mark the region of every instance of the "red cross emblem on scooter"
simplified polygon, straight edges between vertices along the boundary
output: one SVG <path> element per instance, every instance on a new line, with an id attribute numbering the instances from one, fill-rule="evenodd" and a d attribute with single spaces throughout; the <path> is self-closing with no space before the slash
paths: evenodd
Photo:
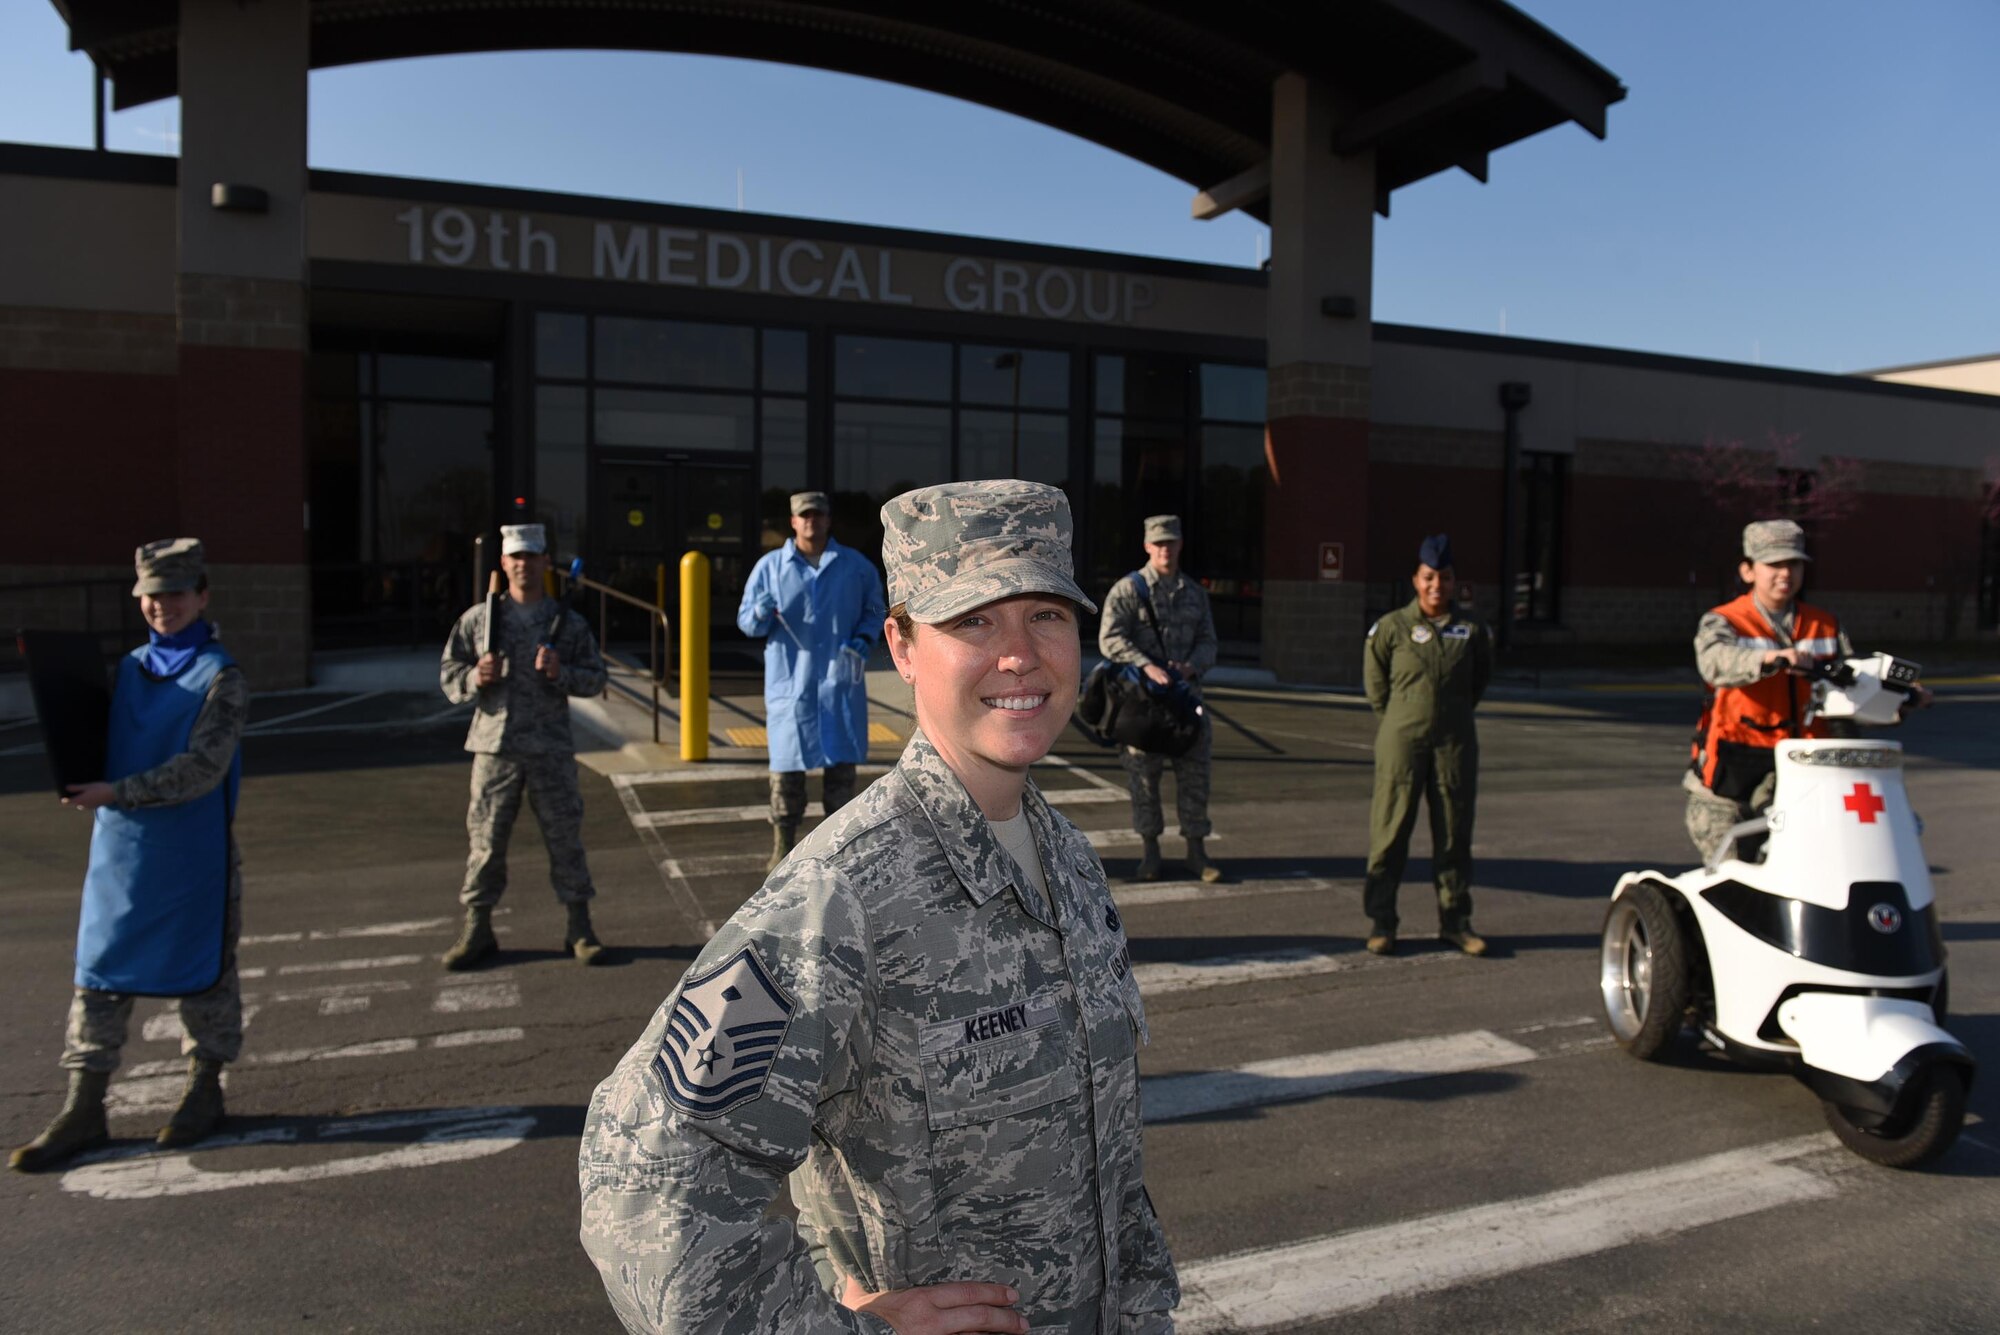
<path id="1" fill-rule="evenodd" d="M 1860 823 L 1871 824 L 1876 822 L 1876 816 L 1886 809 L 1885 801 L 1873 792 L 1869 784 L 1864 782 L 1856 784 L 1852 793 L 1842 800 L 1847 810 L 1855 813 Z"/>

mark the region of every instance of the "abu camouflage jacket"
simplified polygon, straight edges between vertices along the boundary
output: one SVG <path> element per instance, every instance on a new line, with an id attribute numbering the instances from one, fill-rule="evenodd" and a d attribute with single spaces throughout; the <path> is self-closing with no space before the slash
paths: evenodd
<path id="1" fill-rule="evenodd" d="M 1179 1290 L 1165 1241 L 1143 1186 L 1137 1051 L 1147 1031 L 1126 941 L 1097 857 L 1084 837 L 1029 784 L 1022 798 L 1054 904 L 1053 913 L 1001 846 L 959 780 L 920 732 L 893 771 L 817 830 L 719 932 L 592 1100 L 581 1143 L 582 1238 L 627 1329 L 737 1335 L 779 1331 L 887 1331 L 887 1323 L 842 1309 L 835 1299 L 848 1276 L 872 1292 L 959 1280 L 1012 1284 L 1035 1334 L 1170 1333 Z M 766 1211 L 788 1176 L 799 1225 Z"/>

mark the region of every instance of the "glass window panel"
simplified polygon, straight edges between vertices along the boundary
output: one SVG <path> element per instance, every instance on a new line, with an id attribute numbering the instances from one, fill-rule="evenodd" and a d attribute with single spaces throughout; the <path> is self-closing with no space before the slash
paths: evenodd
<path id="1" fill-rule="evenodd" d="M 489 360 L 396 354 L 382 354 L 377 359 L 378 393 L 385 397 L 434 400 L 450 400 L 489 403 L 493 395 L 493 365 Z"/>
<path id="2" fill-rule="evenodd" d="M 601 316 L 596 318 L 595 376 L 597 380 L 712 388 L 749 389 L 753 387 L 755 329 L 739 326 Z"/>
<path id="3" fill-rule="evenodd" d="M 371 459 L 374 500 L 371 560 L 378 562 L 446 563 L 468 548 L 472 538 L 485 529 L 492 507 L 493 416 L 490 408 L 420 403 L 379 403 L 374 416 L 376 430 Z"/>
<path id="4" fill-rule="evenodd" d="M 536 316 L 536 373 L 544 377 L 579 379 L 586 377 L 586 317 L 579 314 L 543 313 Z"/>
<path id="5" fill-rule="evenodd" d="M 1185 358 L 1164 354 L 1098 355 L 1097 359 L 1095 402 L 1098 412 L 1177 419 L 1185 417 L 1189 364 Z"/>
<path id="6" fill-rule="evenodd" d="M 968 345 L 960 349 L 959 402 L 995 405 L 1065 409 L 1069 402 L 1069 354 L 1059 351 Z"/>
<path id="7" fill-rule="evenodd" d="M 841 541 L 879 559 L 882 537 L 879 510 L 883 503 L 901 492 L 950 480 L 950 414 L 948 409 L 845 403 L 836 405 L 833 432 L 833 495 L 835 532 Z"/>
<path id="8" fill-rule="evenodd" d="M 1262 565 L 1265 524 L 1265 483 L 1267 469 L 1262 426 L 1204 426 L 1200 483 L 1197 492 L 1198 513 L 1191 528 L 1187 564 L 1209 589 L 1219 640 L 1253 642 L 1260 638 Z"/>
<path id="9" fill-rule="evenodd" d="M 766 392 L 803 393 L 807 392 L 808 358 L 808 338 L 804 331 L 795 330 L 767 329 L 762 332 L 763 348 L 762 386 Z"/>
<path id="10" fill-rule="evenodd" d="M 807 487 L 806 434 L 806 404 L 804 400 L 766 398 L 762 404 L 762 490 L 759 509 L 761 546 L 767 550 L 781 545 L 790 535 L 789 496 Z"/>
<path id="11" fill-rule="evenodd" d="M 835 390 L 841 396 L 911 399 L 941 402 L 948 401 L 951 393 L 951 347 L 947 343 L 886 338 L 842 336 L 835 339 Z"/>
<path id="12" fill-rule="evenodd" d="M 1199 367 L 1200 415 L 1203 419 L 1260 424 L 1266 421 L 1266 369 L 1261 367 L 1205 363 Z"/>
<path id="13" fill-rule="evenodd" d="M 1187 437 L 1182 428 L 1165 424 L 1099 419 L 1094 428 L 1088 568 L 1095 589 L 1101 591 L 1144 561 L 1141 523 L 1146 516 L 1159 513 L 1187 514 Z"/>
<path id="14" fill-rule="evenodd" d="M 548 525 L 553 552 L 560 555 L 577 555 L 585 546 L 587 464 L 586 445 L 587 392 L 581 387 L 543 386 L 536 391 L 535 450 L 535 506 L 538 519 Z"/>
<path id="15" fill-rule="evenodd" d="M 750 452 L 753 448 L 755 400 L 749 397 L 636 390 L 595 390 L 595 440 L 599 447 L 633 447 L 682 451 L 715 451 Z"/>
<path id="16" fill-rule="evenodd" d="M 964 409 L 959 416 L 959 473 L 962 480 L 1017 478 L 1068 487 L 1068 416 L 1059 414 Z"/>

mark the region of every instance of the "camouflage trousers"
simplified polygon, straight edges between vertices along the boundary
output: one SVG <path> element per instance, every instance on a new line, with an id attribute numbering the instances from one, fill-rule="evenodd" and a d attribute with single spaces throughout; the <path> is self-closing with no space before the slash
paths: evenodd
<path id="1" fill-rule="evenodd" d="M 551 881 L 558 899 L 566 903 L 589 901 L 595 894 L 581 839 L 583 803 L 577 780 L 575 757 L 568 753 L 514 755 L 474 753 L 467 823 L 469 846 L 466 876 L 459 898 L 466 906 L 490 907 L 498 903 L 507 885 L 507 850 L 525 792 L 539 824 L 549 853 Z"/>
<path id="2" fill-rule="evenodd" d="M 243 1032 L 243 1014 L 236 955 L 241 926 L 241 871 L 231 865 L 226 911 L 222 974 L 215 985 L 203 992 L 178 999 L 182 1054 L 224 1063 L 234 1061 L 240 1054 Z M 60 1064 L 61 1068 L 109 1073 L 118 1069 L 136 996 L 77 987 L 71 1000 Z"/>
<path id="3" fill-rule="evenodd" d="M 1704 864 L 1734 825 L 1750 819 L 1769 805 L 1771 795 L 1760 788 L 1749 803 L 1742 803 L 1707 792 L 1689 792 L 1685 818 L 1687 831 Z M 1744 861 L 1760 861 L 1767 836 L 1760 834 L 1739 839 L 1733 855 Z M 1760 793 L 1764 799 L 1760 806 L 1756 803 Z"/>
<path id="4" fill-rule="evenodd" d="M 1165 831 L 1160 788 L 1166 766 L 1173 768 L 1180 835 L 1189 839 L 1205 839 L 1211 832 L 1208 810 L 1212 777 L 1212 726 L 1204 716 L 1200 739 L 1188 753 L 1176 759 L 1127 747 L 1122 749 L 1122 762 L 1127 773 L 1132 805 L 1134 831 L 1143 836 L 1157 837 Z"/>
<path id="5" fill-rule="evenodd" d="M 798 826 L 803 820 L 807 804 L 806 774 L 802 771 L 773 771 L 770 775 L 770 822 L 775 826 Z M 857 783 L 857 766 L 852 763 L 828 765 L 824 771 L 822 807 L 823 815 L 830 816 L 854 797 Z"/>

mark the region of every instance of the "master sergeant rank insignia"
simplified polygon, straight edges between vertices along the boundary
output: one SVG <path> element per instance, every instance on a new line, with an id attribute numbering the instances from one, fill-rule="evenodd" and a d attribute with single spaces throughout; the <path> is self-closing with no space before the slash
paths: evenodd
<path id="1" fill-rule="evenodd" d="M 680 1111 L 697 1118 L 714 1118 L 760 1095 L 797 1003 L 773 980 L 753 947 L 746 946 L 717 969 L 686 981 L 670 1015 L 662 1046 L 652 1065 L 662 1080 L 668 1101 Z"/>

